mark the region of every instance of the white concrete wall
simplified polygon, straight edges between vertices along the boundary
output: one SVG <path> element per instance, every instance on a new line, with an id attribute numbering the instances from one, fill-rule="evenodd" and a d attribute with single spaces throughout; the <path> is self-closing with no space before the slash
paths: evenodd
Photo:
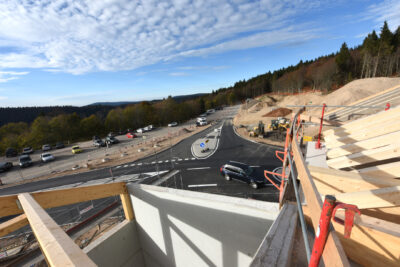
<path id="1" fill-rule="evenodd" d="M 189 191 L 144 185 L 131 185 L 127 185 L 132 197 L 131 197 L 137 222 L 137 228 L 146 266 L 150 267 L 157 266 L 227 266 L 231 267 L 240 266 L 248 266 L 262 241 L 279 212 L 278 204 Z"/>
<path id="2" fill-rule="evenodd" d="M 131 266 L 140 267 L 145 266 L 144 259 L 136 227 L 136 221 L 127 222 L 129 221 L 124 221 L 106 233 L 101 237 L 97 239 L 84 249 L 88 256 L 100 267 L 115 267 L 119 266 L 123 267 Z"/>

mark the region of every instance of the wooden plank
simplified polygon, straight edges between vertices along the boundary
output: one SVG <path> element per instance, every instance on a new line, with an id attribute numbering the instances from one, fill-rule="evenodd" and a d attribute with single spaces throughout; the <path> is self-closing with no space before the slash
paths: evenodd
<path id="1" fill-rule="evenodd" d="M 24 226 L 28 224 L 28 222 L 27 218 L 25 214 L 22 214 L 20 215 L 0 224 L 0 237 L 4 236 L 15 231 Z"/>
<path id="2" fill-rule="evenodd" d="M 298 176 L 300 179 L 302 188 L 308 205 L 310 209 L 311 217 L 315 231 L 317 231 L 322 210 L 322 201 L 319 193 L 315 185 L 307 168 L 303 157 L 298 144 L 295 139 L 293 139 L 292 146 L 294 157 L 295 164 L 298 172 Z M 349 263 L 341 244 L 338 238 L 334 229 L 332 228 L 330 232 L 326 241 L 325 248 L 323 254 L 323 258 L 325 266 L 349 266 Z"/>
<path id="3" fill-rule="evenodd" d="M 250 265 L 251 267 L 264 266 L 289 266 L 292 254 L 293 253 L 292 248 L 295 236 L 297 225 L 297 219 L 298 217 L 297 208 L 294 204 L 285 203 L 279 214 L 258 249 Z"/>
<path id="4" fill-rule="evenodd" d="M 379 113 L 372 115 L 344 124 L 340 127 L 335 128 L 327 130 L 323 132 L 324 137 L 332 136 L 344 136 L 356 131 L 372 127 L 377 123 L 384 123 L 391 124 L 398 119 L 400 111 L 400 107 L 395 107 L 387 111 L 383 111 Z"/>
<path id="5" fill-rule="evenodd" d="M 400 140 L 400 131 L 396 131 L 391 133 L 372 138 L 339 147 L 327 150 L 327 157 L 330 159 L 339 157 L 351 154 L 360 152 L 364 150 L 372 149 L 376 148 L 390 145 L 396 143 Z"/>
<path id="6" fill-rule="evenodd" d="M 374 98 L 392 91 L 396 90 L 400 88 L 399 85 L 395 85 L 397 86 L 392 87 L 369 96 L 358 100 L 347 105 L 350 106 L 354 106 L 360 103 L 368 100 Z M 326 115 L 329 115 L 337 112 L 341 110 L 345 109 L 345 107 L 341 107 L 336 109 L 335 109 L 326 113 Z"/>
<path id="7" fill-rule="evenodd" d="M 347 256 L 354 261 L 364 266 L 399 266 L 400 252 L 400 226 L 397 224 L 389 222 L 379 219 L 364 215 L 360 216 L 356 215 L 350 238 L 347 239 L 343 237 L 344 230 L 343 226 L 333 221 L 332 222 L 342 243 Z M 308 206 L 303 206 L 303 211 L 309 223 L 311 220 L 311 213 Z M 337 217 L 344 219 L 342 210 L 338 210 Z"/>
<path id="8" fill-rule="evenodd" d="M 128 221 L 132 221 L 134 218 L 134 213 L 132 204 L 129 192 L 124 194 L 120 194 L 120 196 L 122 204 L 124 211 L 125 216 Z"/>
<path id="9" fill-rule="evenodd" d="M 320 194 L 326 195 L 329 194 L 334 194 L 350 192 L 355 192 L 396 186 L 400 186 L 400 181 L 395 179 L 385 178 L 378 178 L 367 175 L 354 172 L 350 172 L 324 168 L 313 166 L 307 166 L 313 178 L 313 180 Z"/>
<path id="10" fill-rule="evenodd" d="M 117 182 L 119 183 L 114 183 L 72 188 L 33 193 L 31 194 L 34 198 L 44 209 L 77 203 L 101 198 L 123 194 L 127 192 L 124 182 Z M 19 214 L 23 211 L 17 206 L 17 195 L 12 195 L 8 196 L 0 196 L 0 217 L 11 215 Z"/>
<path id="11" fill-rule="evenodd" d="M 357 192 L 337 194 L 335 195 L 336 199 L 340 202 L 347 203 L 355 205 L 360 209 L 379 208 L 392 207 L 400 205 L 400 186 L 395 186 L 393 187 L 389 187 L 371 190 Z"/>
<path id="12" fill-rule="evenodd" d="M 400 225 L 400 207 L 395 207 L 383 208 L 361 209 L 361 213 L 365 215 L 373 217 L 398 224 Z"/>
<path id="13" fill-rule="evenodd" d="M 400 176 L 400 162 L 394 162 L 392 163 L 384 164 L 371 167 L 357 170 L 353 171 L 365 175 L 373 176 L 381 178 L 399 178 Z"/>
<path id="14" fill-rule="evenodd" d="M 27 193 L 18 195 L 18 198 L 25 213 L 28 219 L 33 232 L 35 235 L 47 262 L 52 266 L 97 266 L 73 241 L 56 223 L 39 204 L 32 196 Z"/>
<path id="15" fill-rule="evenodd" d="M 330 149 L 348 144 L 368 139 L 382 135 L 397 131 L 400 131 L 400 123 L 394 123 L 382 122 L 372 126 L 373 127 L 366 126 L 365 128 L 354 131 L 349 132 L 349 134 L 345 136 L 335 136 L 331 135 L 324 138 L 327 147 Z M 400 110 L 399 113 L 399 118 L 396 120 L 400 120 Z"/>
<path id="16" fill-rule="evenodd" d="M 361 152 L 348 155 L 328 160 L 327 161 L 328 166 L 338 169 L 343 168 L 355 166 L 372 162 L 400 157 L 400 144 L 398 143 L 378 148 L 367 150 Z"/>

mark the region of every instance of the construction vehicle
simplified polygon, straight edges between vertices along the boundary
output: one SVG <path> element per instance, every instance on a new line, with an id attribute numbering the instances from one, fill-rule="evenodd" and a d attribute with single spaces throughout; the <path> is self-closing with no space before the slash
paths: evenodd
<path id="1" fill-rule="evenodd" d="M 261 121 L 260 120 L 258 126 L 254 127 L 249 133 L 249 136 L 252 137 L 264 137 L 265 131 L 265 126 L 263 122 Z"/>
<path id="2" fill-rule="evenodd" d="M 268 127 L 269 130 L 272 131 L 285 131 L 288 127 L 289 129 L 290 124 L 290 120 L 286 118 L 282 117 L 278 117 L 278 119 L 274 120 L 272 120 Z"/>

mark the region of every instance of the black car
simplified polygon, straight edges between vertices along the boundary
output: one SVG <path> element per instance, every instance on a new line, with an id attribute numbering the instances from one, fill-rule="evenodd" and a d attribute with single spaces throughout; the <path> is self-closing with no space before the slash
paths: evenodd
<path id="1" fill-rule="evenodd" d="M 21 168 L 22 166 L 22 168 L 31 166 L 33 163 L 29 155 L 22 155 L 19 159 L 19 164 Z"/>
<path id="2" fill-rule="evenodd" d="M 268 183 L 268 182 L 265 178 L 260 175 L 257 175 L 252 167 L 245 164 L 234 163 L 230 162 L 229 164 L 224 164 L 226 165 L 221 166 L 220 171 L 222 176 L 224 176 L 226 180 L 230 181 L 228 180 L 234 179 L 243 182 L 248 183 L 252 188 L 256 189 L 263 185 L 264 184 Z"/>
<path id="3" fill-rule="evenodd" d="M 105 140 L 107 144 L 115 144 L 119 143 L 119 140 L 113 136 L 107 136 Z"/>
<path id="4" fill-rule="evenodd" d="M 6 157 L 14 157 L 18 155 L 17 151 L 16 150 L 16 149 L 9 147 L 11 148 L 7 148 L 5 153 Z"/>
<path id="5" fill-rule="evenodd" d="M 10 162 L 0 162 L 0 172 L 4 172 L 10 170 L 13 166 L 14 165 Z"/>
<path id="6" fill-rule="evenodd" d="M 57 142 L 55 146 L 56 149 L 60 149 L 65 147 L 64 143 L 62 142 Z"/>

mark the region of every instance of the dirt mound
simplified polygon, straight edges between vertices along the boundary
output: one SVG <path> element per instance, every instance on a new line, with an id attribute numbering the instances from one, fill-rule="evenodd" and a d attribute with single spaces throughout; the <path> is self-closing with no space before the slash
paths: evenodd
<path id="1" fill-rule="evenodd" d="M 265 105 L 261 102 L 259 103 L 258 103 L 247 110 L 251 113 L 255 113 L 261 110 L 264 106 Z"/>
<path id="2" fill-rule="evenodd" d="M 264 117 L 283 117 L 288 115 L 293 112 L 292 111 L 291 109 L 283 108 L 279 108 L 272 110 L 273 111 L 267 113 L 262 116 Z"/>

